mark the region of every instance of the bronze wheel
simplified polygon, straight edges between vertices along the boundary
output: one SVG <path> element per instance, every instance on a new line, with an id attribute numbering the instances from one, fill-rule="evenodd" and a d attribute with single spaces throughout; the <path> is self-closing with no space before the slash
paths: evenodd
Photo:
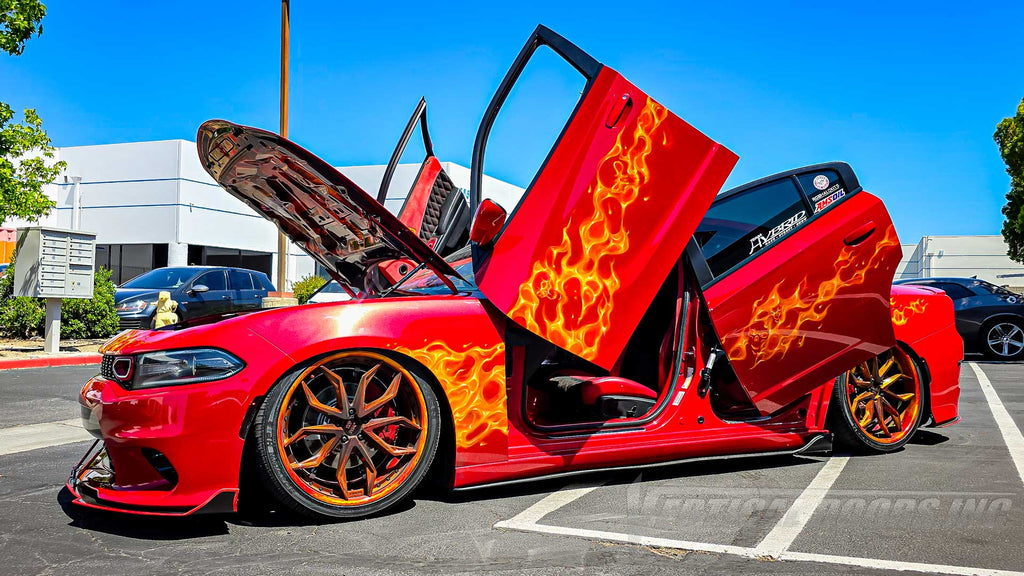
<path id="1" fill-rule="evenodd" d="M 421 480 L 431 462 L 438 443 L 439 410 L 430 386 L 423 383 L 392 357 L 367 351 L 337 353 L 323 358 L 288 376 L 275 387 L 261 409 L 257 438 L 271 485 L 285 503 L 298 504 L 300 511 L 347 517 L 363 516 L 386 508 L 405 497 Z"/>
<path id="2" fill-rule="evenodd" d="M 833 425 L 834 431 L 841 441 L 852 447 L 884 452 L 895 450 L 905 444 L 915 432 L 921 421 L 924 387 L 917 365 L 905 351 L 896 347 L 856 367 L 837 380 L 832 412 L 839 413 Z"/>

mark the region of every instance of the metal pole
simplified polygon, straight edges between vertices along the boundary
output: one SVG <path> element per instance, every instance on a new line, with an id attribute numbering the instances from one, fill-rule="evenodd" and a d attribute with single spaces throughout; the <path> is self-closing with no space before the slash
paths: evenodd
<path id="1" fill-rule="evenodd" d="M 53 353 L 59 352 L 61 313 L 61 308 L 62 300 L 59 298 L 45 298 L 45 305 L 44 347 L 44 352 L 52 354 Z"/>
<path id="2" fill-rule="evenodd" d="M 281 9 L 281 58 L 280 103 L 280 135 L 286 138 L 288 133 L 287 129 L 289 48 L 289 26 L 290 0 L 282 0 Z M 279 230 L 278 239 L 277 289 L 282 292 L 286 291 L 287 257 L 288 242 L 286 236 Z"/>

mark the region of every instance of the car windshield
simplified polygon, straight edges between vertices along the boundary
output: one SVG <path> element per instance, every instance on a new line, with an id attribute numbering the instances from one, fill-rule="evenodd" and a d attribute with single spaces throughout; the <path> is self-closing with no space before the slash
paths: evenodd
<path id="1" fill-rule="evenodd" d="M 470 246 L 466 246 L 449 255 L 445 259 L 462 278 L 451 277 L 452 282 L 459 291 L 468 292 L 476 289 Z M 451 292 L 445 283 L 432 270 L 422 269 L 400 285 L 400 291 L 405 292 L 412 292 L 418 294 L 443 294 Z"/>
<path id="2" fill-rule="evenodd" d="M 189 280 L 195 273 L 195 269 L 185 268 L 159 268 L 143 274 L 132 279 L 122 285 L 121 288 L 146 289 L 174 289 L 179 287 Z"/>

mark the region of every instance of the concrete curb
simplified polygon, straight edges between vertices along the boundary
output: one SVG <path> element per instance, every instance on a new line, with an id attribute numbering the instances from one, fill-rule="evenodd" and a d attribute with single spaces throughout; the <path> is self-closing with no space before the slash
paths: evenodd
<path id="1" fill-rule="evenodd" d="M 87 353 L 63 356 L 39 357 L 20 359 L 0 359 L 0 370 L 15 369 L 81 365 L 99 364 L 102 359 L 102 355 L 97 353 Z"/>

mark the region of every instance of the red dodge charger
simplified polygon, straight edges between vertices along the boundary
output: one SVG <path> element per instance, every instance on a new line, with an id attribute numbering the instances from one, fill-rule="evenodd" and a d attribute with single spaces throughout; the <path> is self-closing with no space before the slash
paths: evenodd
<path id="1" fill-rule="evenodd" d="M 459 488 L 608 469 L 754 454 L 828 454 L 834 439 L 855 450 L 886 452 L 901 448 L 922 425 L 941 426 L 956 422 L 962 343 L 954 328 L 952 302 L 939 290 L 891 285 L 902 251 L 887 210 L 880 200 L 862 189 L 849 165 L 835 162 L 782 173 L 718 194 L 738 157 L 563 38 L 542 26 L 535 31 L 499 87 L 476 134 L 468 199 L 455 188 L 425 138 L 427 156 L 397 217 L 353 181 L 304 149 L 272 133 L 217 120 L 200 127 L 197 147 L 203 165 L 224 189 L 270 220 L 321 264 L 348 294 L 349 300 L 188 321 L 188 325 L 123 332 L 105 345 L 101 372 L 81 389 L 82 416 L 98 440 L 67 482 L 79 505 L 135 513 L 177 515 L 236 509 L 241 477 L 257 476 L 283 505 L 310 515 L 360 517 L 392 507 L 407 497 L 429 472 Z M 525 66 L 538 49 L 551 50 L 584 78 L 586 87 L 545 161 L 511 214 L 483 194 L 482 166 L 491 126 Z M 383 191 L 418 119 L 426 123 L 422 101 L 387 171 Z"/>

